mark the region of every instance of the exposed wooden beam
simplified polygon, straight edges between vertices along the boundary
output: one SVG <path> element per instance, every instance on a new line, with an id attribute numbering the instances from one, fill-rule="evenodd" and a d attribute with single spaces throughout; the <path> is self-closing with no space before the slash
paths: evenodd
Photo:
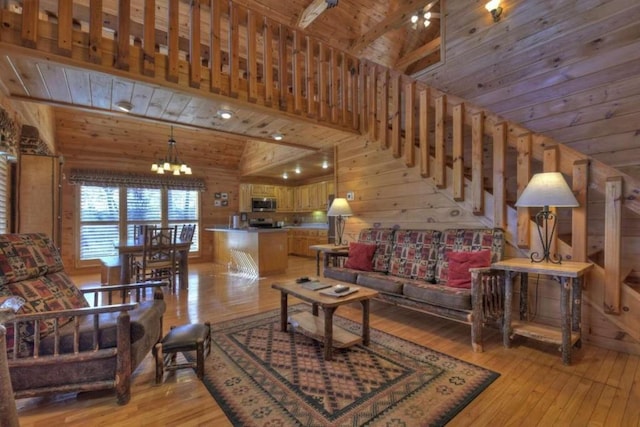
<path id="1" fill-rule="evenodd" d="M 337 5 L 338 1 L 336 0 L 313 0 L 312 2 L 301 14 L 296 25 L 301 29 L 305 29 L 327 9 L 336 5 Z"/>
<path id="2" fill-rule="evenodd" d="M 441 37 L 437 37 L 424 45 L 420 47 L 398 59 L 394 67 L 396 69 L 400 71 L 404 71 L 410 65 L 426 57 L 439 50 L 441 42 Z"/>
<path id="3" fill-rule="evenodd" d="M 354 41 L 349 49 L 352 54 L 357 55 L 365 48 L 374 41 L 389 31 L 395 29 L 408 22 L 410 15 L 420 9 L 427 11 L 434 7 L 438 2 L 438 0 L 429 3 L 423 7 L 425 0 L 409 0 L 393 12 L 380 22 L 376 24 L 368 31 Z"/>

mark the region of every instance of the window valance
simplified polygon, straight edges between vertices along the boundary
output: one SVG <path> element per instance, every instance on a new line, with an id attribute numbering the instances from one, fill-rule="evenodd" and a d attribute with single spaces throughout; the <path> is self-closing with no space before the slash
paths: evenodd
<path id="1" fill-rule="evenodd" d="M 126 187 L 149 188 L 164 188 L 186 190 L 206 191 L 206 186 L 203 179 L 183 176 L 175 177 L 172 175 L 145 175 L 99 170 L 94 170 L 72 169 L 68 179 L 71 184 L 91 185 L 107 187 L 121 186 Z"/>

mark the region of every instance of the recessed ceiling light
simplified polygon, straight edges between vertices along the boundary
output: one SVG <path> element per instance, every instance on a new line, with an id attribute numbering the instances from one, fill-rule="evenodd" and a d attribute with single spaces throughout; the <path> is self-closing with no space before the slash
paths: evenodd
<path id="1" fill-rule="evenodd" d="M 233 113 L 231 110 L 223 109 L 222 110 L 218 110 L 217 114 L 218 116 L 219 117 L 225 120 L 227 120 L 233 117 Z"/>
<path id="2" fill-rule="evenodd" d="M 279 141 L 283 139 L 284 135 L 280 133 L 274 133 L 272 136 L 273 139 L 277 141 Z"/>
<path id="3" fill-rule="evenodd" d="M 285 171 L 282 176 L 283 179 L 288 179 L 288 175 Z"/>
<path id="4" fill-rule="evenodd" d="M 299 166 L 296 166 L 295 171 L 296 174 L 300 174 L 301 172 L 301 170 Z"/>
<path id="5" fill-rule="evenodd" d="M 323 169 L 327 169 L 328 167 L 329 166 L 327 161 L 325 161 L 327 160 L 323 161 L 322 166 Z"/>
<path id="6" fill-rule="evenodd" d="M 133 104 L 127 101 L 120 101 L 115 104 L 115 105 L 118 109 L 124 112 L 130 112 L 133 108 Z"/>

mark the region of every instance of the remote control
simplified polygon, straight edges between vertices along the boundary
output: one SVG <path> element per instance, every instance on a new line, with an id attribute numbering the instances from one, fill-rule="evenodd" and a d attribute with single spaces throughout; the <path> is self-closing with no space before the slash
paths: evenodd
<path id="1" fill-rule="evenodd" d="M 349 287 L 347 286 L 342 285 L 338 285 L 334 287 L 334 292 L 337 293 L 341 293 L 345 292 L 349 290 Z"/>

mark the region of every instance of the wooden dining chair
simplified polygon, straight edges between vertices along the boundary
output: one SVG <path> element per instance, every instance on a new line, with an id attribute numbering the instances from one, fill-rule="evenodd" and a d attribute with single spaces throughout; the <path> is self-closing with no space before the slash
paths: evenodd
<path id="1" fill-rule="evenodd" d="M 145 227 L 142 259 L 138 261 L 136 272 L 136 281 L 159 280 L 165 279 L 169 281 L 171 288 L 174 288 L 176 273 L 176 248 L 177 226 L 172 227 Z"/>
<path id="2" fill-rule="evenodd" d="M 181 227 L 180 240 L 182 242 L 192 242 L 195 232 L 196 224 L 186 224 Z M 182 256 L 188 256 L 188 250 L 185 255 L 181 252 L 177 252 L 176 255 L 175 267 L 176 271 L 176 277 L 180 277 L 180 267 L 182 259 L 181 258 Z"/>

